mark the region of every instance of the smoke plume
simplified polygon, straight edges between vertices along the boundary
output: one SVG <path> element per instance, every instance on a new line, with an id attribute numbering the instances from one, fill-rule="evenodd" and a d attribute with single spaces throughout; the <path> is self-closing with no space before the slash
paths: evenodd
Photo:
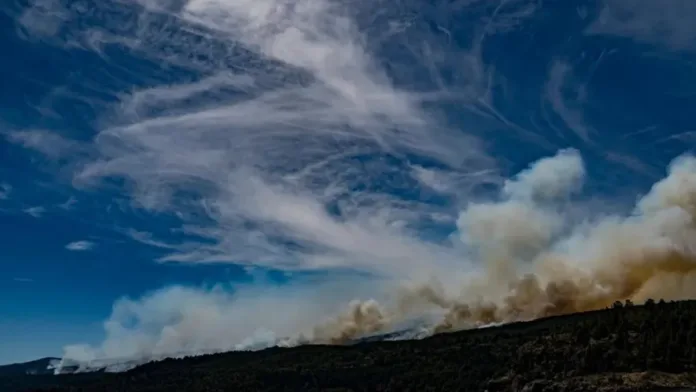
<path id="1" fill-rule="evenodd" d="M 430 334 L 605 308 L 616 301 L 630 300 L 639 305 L 649 298 L 671 300 L 696 298 L 696 255 L 693 243 L 696 233 L 694 217 L 696 197 L 696 157 L 682 156 L 671 164 L 667 177 L 655 184 L 649 193 L 639 200 L 630 216 L 603 216 L 578 223 L 564 221 L 563 208 L 582 183 L 584 170 L 579 153 L 566 149 L 555 156 L 541 160 L 505 184 L 498 203 L 470 204 L 459 216 L 459 238 L 475 251 L 470 262 L 483 267 L 477 272 L 468 271 L 466 280 L 452 280 L 446 275 L 432 275 L 427 282 L 394 280 L 352 282 L 346 285 L 315 285 L 302 288 L 265 290 L 242 288 L 235 296 L 220 288 L 210 292 L 178 288 L 157 292 L 141 301 L 123 300 L 115 306 L 111 319 L 105 323 L 109 339 L 100 347 L 69 346 L 65 358 L 83 361 L 105 358 L 149 358 L 183 353 L 262 348 L 275 345 L 319 344 L 344 344 L 363 336 L 390 331 L 419 322 Z M 346 301 L 352 294 L 369 292 L 386 299 L 383 304 L 374 299 Z M 374 291 L 375 285 L 382 285 L 382 291 Z M 574 176 L 572 182 L 564 173 Z M 459 276 L 455 270 L 449 276 Z"/>
<path id="2" fill-rule="evenodd" d="M 572 227 L 565 227 L 561 205 L 548 204 L 551 199 L 565 199 L 578 190 L 584 173 L 580 156 L 572 151 L 563 151 L 555 157 L 541 160 L 505 184 L 503 200 L 497 203 L 473 204 L 461 213 L 459 222 L 462 240 L 477 250 L 485 269 L 481 274 L 459 288 L 459 292 L 448 295 L 437 282 L 401 290 L 397 307 L 383 309 L 374 301 L 350 304 L 350 309 L 323 328 L 320 341 L 345 342 L 365 334 L 388 329 L 392 321 L 407 318 L 410 312 L 430 307 L 442 311 L 441 319 L 431 326 L 431 332 L 442 332 L 605 308 L 616 301 L 630 300 L 640 304 L 649 299 L 679 300 L 696 298 L 696 256 L 694 244 L 696 237 L 696 158 L 684 155 L 670 164 L 668 176 L 654 185 L 649 193 L 639 200 L 633 213 L 628 217 L 607 216 Z M 332 332 L 326 339 L 327 328 Z"/>

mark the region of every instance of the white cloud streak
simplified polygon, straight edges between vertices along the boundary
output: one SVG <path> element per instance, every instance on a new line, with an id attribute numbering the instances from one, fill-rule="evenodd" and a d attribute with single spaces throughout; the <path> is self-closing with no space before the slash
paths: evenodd
<path id="1" fill-rule="evenodd" d="M 87 251 L 93 249 L 96 245 L 96 244 L 90 241 L 84 240 L 79 240 L 81 241 L 77 241 L 69 243 L 65 246 L 66 249 L 72 251 Z"/>
<path id="2" fill-rule="evenodd" d="M 201 79 L 174 85 L 157 85 L 122 96 L 120 125 L 104 128 L 94 141 L 98 159 L 84 163 L 74 179 L 78 185 L 94 185 L 107 178 L 126 179 L 136 205 L 149 210 L 176 212 L 185 220 L 180 232 L 190 235 L 189 243 L 158 246 L 175 250 L 161 260 L 184 262 L 236 262 L 290 270 L 303 269 L 346 268 L 382 273 L 400 270 L 406 275 L 432 268 L 430 260 L 449 265 L 460 258 L 451 249 L 419 240 L 415 226 L 424 219 L 442 220 L 442 208 L 399 195 L 418 184 L 408 172 L 408 156 L 417 156 L 437 162 L 443 174 L 455 180 L 459 197 L 479 185 L 498 182 L 495 161 L 484 152 L 475 136 L 450 127 L 439 113 L 425 108 L 440 94 L 394 84 L 353 18 L 353 11 L 334 1 L 187 1 L 174 15 L 192 25 L 188 38 L 166 43 L 182 51 L 176 61 L 184 61 L 202 48 L 186 43 L 204 37 L 227 51 L 227 59 L 185 65 L 206 72 Z M 141 15 L 137 50 L 160 57 L 157 31 L 147 29 L 147 14 Z M 162 2 L 144 2 L 151 9 L 166 10 Z M 380 189 L 385 174 L 392 177 L 388 189 Z M 246 62 L 264 58 L 265 62 L 247 67 Z M 193 216 L 205 216 L 210 224 L 203 224 Z M 41 150 L 41 144 L 33 141 L 30 146 Z M 394 160 L 398 167 L 384 159 Z"/>
<path id="3" fill-rule="evenodd" d="M 557 60 L 551 63 L 548 79 L 545 88 L 545 97 L 548 101 L 555 114 L 564 122 L 565 126 L 584 142 L 590 141 L 593 132 L 587 125 L 585 121 L 582 109 L 582 105 L 584 102 L 584 97 L 582 93 L 582 88 L 573 77 L 573 70 L 571 65 L 563 61 Z M 572 96 L 567 96 L 568 92 L 572 92 Z"/>
<path id="4" fill-rule="evenodd" d="M 603 0 L 603 6 L 598 17 L 586 30 L 586 34 L 596 34 L 609 35 L 628 38 L 639 42 L 661 46 L 676 50 L 696 50 L 696 26 L 693 22 L 696 17 L 696 3 L 690 0 L 665 0 L 661 1 L 641 0 Z"/>
<path id="5" fill-rule="evenodd" d="M 35 207 L 30 207 L 23 210 L 26 213 L 31 216 L 35 218 L 41 218 L 44 214 L 46 212 L 46 208 L 42 206 L 33 206 Z"/>
<path id="6" fill-rule="evenodd" d="M 132 239 L 140 243 L 150 246 L 158 248 L 169 249 L 176 249 L 176 246 L 162 241 L 159 241 L 154 238 L 152 233 L 131 229 L 126 231 L 126 234 Z"/>
<path id="7" fill-rule="evenodd" d="M 58 205 L 58 207 L 64 210 L 69 211 L 73 209 L 77 203 L 77 199 L 73 196 L 70 196 L 65 202 Z"/>
<path id="8" fill-rule="evenodd" d="M 37 151 L 49 158 L 54 159 L 64 158 L 72 154 L 80 152 L 81 148 L 79 143 L 67 139 L 56 132 L 44 130 L 28 130 L 9 133 L 6 136 L 9 141 Z"/>
<path id="9" fill-rule="evenodd" d="M 7 200 L 10 198 L 10 194 L 12 193 L 13 188 L 10 184 L 6 183 L 0 183 L 0 200 Z"/>

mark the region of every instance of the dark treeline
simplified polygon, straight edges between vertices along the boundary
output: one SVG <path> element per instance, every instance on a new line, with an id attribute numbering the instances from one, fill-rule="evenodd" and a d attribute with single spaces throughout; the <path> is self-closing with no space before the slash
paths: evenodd
<path id="1" fill-rule="evenodd" d="M 165 360 L 144 365 L 124 373 L 0 378 L 0 391 L 168 392 L 175 391 L 219 392 L 224 391 L 512 391 L 651 391 L 669 387 L 696 387 L 696 301 L 657 303 L 650 301 L 644 306 L 616 303 L 611 309 L 556 317 L 498 327 L 444 334 L 418 341 L 374 342 L 348 346 L 305 346 L 287 349 L 275 348 L 254 352 L 238 352 Z"/>

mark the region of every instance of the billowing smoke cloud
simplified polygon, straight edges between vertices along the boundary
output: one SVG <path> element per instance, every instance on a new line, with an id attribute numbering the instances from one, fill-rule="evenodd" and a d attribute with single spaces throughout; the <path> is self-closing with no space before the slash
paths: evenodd
<path id="1" fill-rule="evenodd" d="M 317 321 L 331 321 L 327 318 L 351 300 L 356 291 L 380 295 L 375 289 L 385 290 L 372 282 L 368 284 L 359 280 L 326 283 L 309 281 L 278 287 L 258 279 L 254 283 L 231 286 L 217 286 L 207 289 L 197 289 L 179 286 L 170 287 L 152 292 L 139 299 L 123 298 L 114 304 L 111 316 L 104 324 L 106 339 L 98 346 L 78 344 L 65 347 L 65 358 L 87 364 L 94 361 L 137 360 L 195 353 L 256 349 L 276 345 L 293 345 L 319 340 L 332 340 L 337 330 L 348 329 L 348 317 L 340 317 L 332 324 L 342 326 L 318 326 Z M 372 304 L 368 302 L 364 304 L 356 304 L 353 314 L 356 320 L 354 335 L 369 331 Z M 385 325 L 372 326 L 370 330 L 379 330 Z"/>
<path id="2" fill-rule="evenodd" d="M 584 171 L 579 156 L 571 151 L 565 151 L 553 158 L 541 160 L 504 187 L 504 193 L 510 198 L 498 203 L 472 205 L 462 212 L 460 219 L 462 239 L 481 251 L 479 257 L 486 270 L 472 281 L 462 284 L 460 292 L 453 295 L 445 293 L 440 285 L 425 284 L 407 291 L 393 312 L 381 310 L 371 301 L 364 304 L 372 316 L 368 318 L 359 313 L 335 333 L 338 338 L 357 330 L 350 338 L 360 335 L 361 330 L 352 324 L 362 319 L 371 333 L 376 325 L 389 325 L 391 318 L 402 317 L 417 304 L 444 310 L 444 316 L 431 330 L 439 332 L 604 308 L 616 301 L 631 300 L 639 304 L 650 298 L 672 300 L 696 298 L 696 249 L 693 244 L 696 237 L 696 159 L 690 155 L 676 158 L 670 166 L 668 176 L 654 185 L 651 191 L 638 201 L 634 214 L 627 217 L 609 216 L 567 228 L 561 210 L 550 210 L 548 201 L 542 204 L 526 196 L 544 191 L 544 195 L 565 198 L 578 189 Z M 347 315 L 354 314 L 360 306 L 354 303 Z M 525 194 L 526 203 L 515 198 Z M 510 193 L 510 189 L 518 189 L 521 193 Z"/>
<path id="3" fill-rule="evenodd" d="M 667 177 L 638 202 L 631 216 L 603 215 L 584 207 L 585 166 L 578 150 L 564 148 L 506 180 L 480 137 L 502 126 L 544 145 L 550 145 L 506 118 L 496 107 L 494 97 L 506 84 L 484 60 L 482 44 L 492 35 L 509 33 L 535 14 L 536 2 L 450 2 L 424 10 L 406 3 L 391 8 L 379 1 L 285 0 L 147 0 L 90 4 L 79 1 L 41 0 L 17 18 L 26 37 L 68 48 L 91 51 L 128 81 L 104 72 L 110 87 L 79 86 L 117 102 L 102 102 L 70 92 L 89 107 L 107 107 L 91 140 L 74 141 L 48 131 L 23 130 L 7 140 L 49 154 L 57 162 L 67 161 L 76 187 L 117 186 L 136 208 L 176 218 L 178 242 L 133 228 L 132 238 L 168 252 L 160 261 L 187 263 L 231 263 L 288 271 L 330 271 L 330 281 L 292 286 L 224 287 L 207 290 L 176 287 L 117 302 L 105 325 L 106 341 L 96 346 L 74 345 L 66 348 L 65 358 L 87 361 L 115 358 L 139 358 L 306 343 L 344 343 L 361 336 L 418 324 L 432 333 L 604 307 L 618 299 L 691 298 L 696 176 L 694 158 L 687 156 L 674 160 Z M 553 67 L 545 98 L 570 126 L 580 108 L 557 100 L 569 74 L 564 66 Z M 441 16 L 456 12 L 456 24 L 466 17 L 474 21 L 456 36 L 471 38 L 464 44 L 452 38 L 454 25 Z M 146 65 L 120 65 L 127 56 L 148 61 Z M 94 23 L 71 23 L 80 18 L 92 18 Z M 584 130 L 574 128 L 584 141 Z"/>

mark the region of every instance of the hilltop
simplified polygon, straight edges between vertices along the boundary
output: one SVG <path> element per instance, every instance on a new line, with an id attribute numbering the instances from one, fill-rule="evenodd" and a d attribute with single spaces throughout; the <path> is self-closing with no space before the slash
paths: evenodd
<path id="1" fill-rule="evenodd" d="M 63 391 L 149 391 L 436 391 L 523 391 L 527 392 L 576 391 L 617 391 L 689 390 L 696 387 L 696 301 L 649 303 L 643 306 L 617 303 L 610 309 L 554 317 L 488 328 L 436 335 L 422 340 L 398 341 L 371 341 L 349 346 L 303 346 L 291 348 L 274 348 L 253 352 L 234 352 L 152 362 L 123 373 L 114 374 L 98 373 L 79 375 L 7 377 L 0 380 L 0 390 Z"/>
<path id="2" fill-rule="evenodd" d="M 47 374 L 53 374 L 53 368 L 60 360 L 60 358 L 50 357 L 46 357 L 40 359 L 28 362 L 0 366 L 0 376 L 40 375 Z"/>

